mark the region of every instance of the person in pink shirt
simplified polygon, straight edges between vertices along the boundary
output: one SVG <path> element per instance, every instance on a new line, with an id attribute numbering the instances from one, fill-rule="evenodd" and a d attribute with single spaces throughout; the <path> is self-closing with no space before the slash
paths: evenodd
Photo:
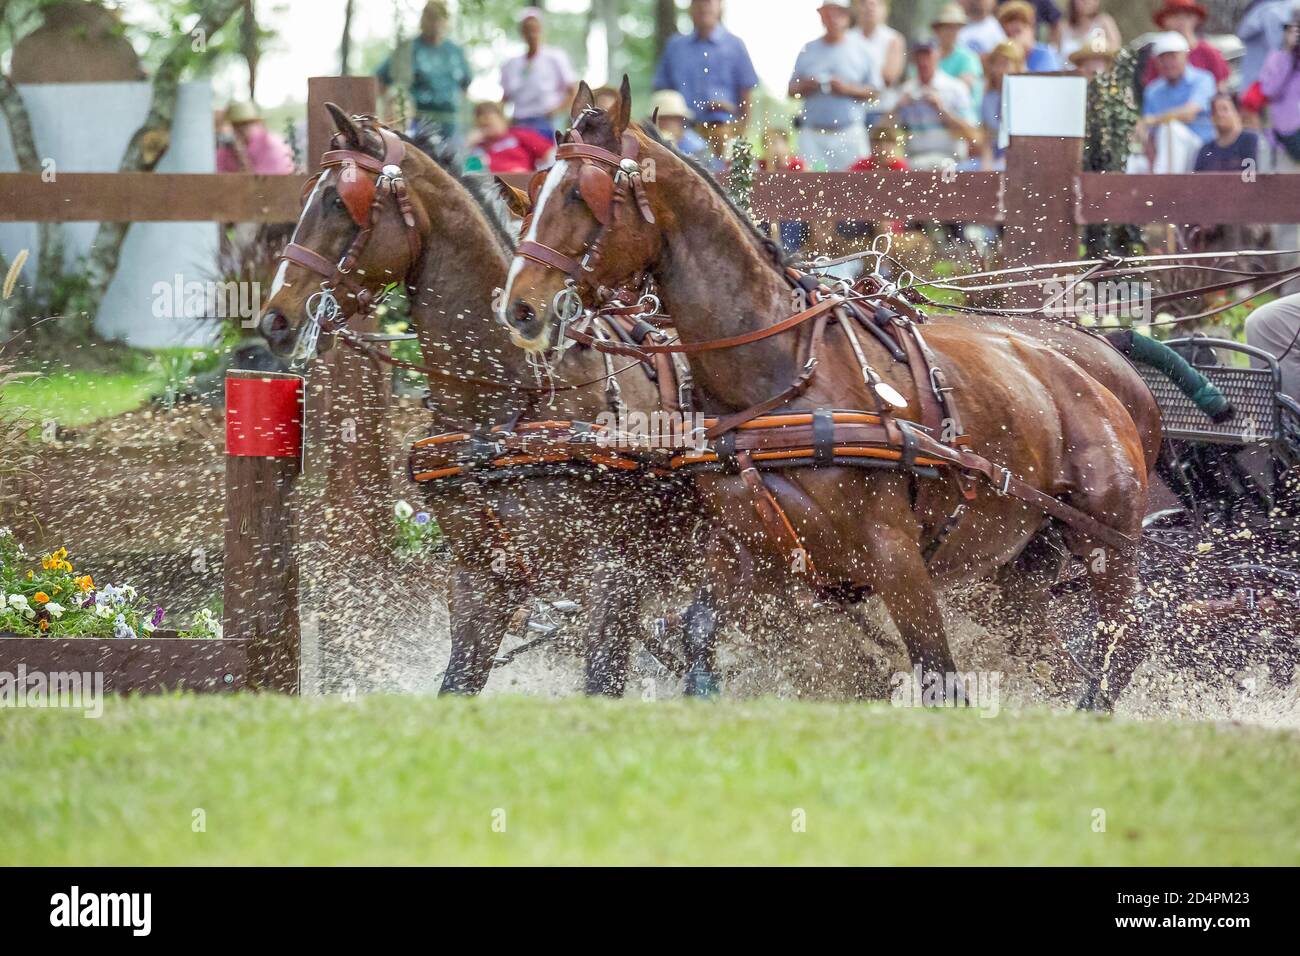
<path id="1" fill-rule="evenodd" d="M 237 173 L 242 172 L 269 175 L 292 174 L 296 169 L 291 149 L 282 139 L 267 129 L 255 105 L 247 102 L 234 102 L 225 111 L 224 120 L 218 139 L 216 165 L 218 173 Z"/>
<path id="2" fill-rule="evenodd" d="M 501 77 L 504 102 L 512 105 L 514 126 L 531 128 L 547 138 L 553 137 L 555 130 L 551 119 L 558 111 L 567 109 L 576 94 L 578 78 L 564 50 L 543 44 L 543 11 L 536 7 L 526 7 L 518 16 L 521 36 L 526 46 L 524 53 L 510 59 L 503 65 Z"/>

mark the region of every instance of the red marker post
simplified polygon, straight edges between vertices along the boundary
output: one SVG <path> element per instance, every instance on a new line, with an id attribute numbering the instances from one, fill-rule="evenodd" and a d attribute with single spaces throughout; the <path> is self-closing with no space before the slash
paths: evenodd
<path id="1" fill-rule="evenodd" d="M 297 533 L 291 495 L 302 466 L 304 423 L 304 379 L 295 375 L 231 370 L 226 377 L 225 542 L 223 636 L 248 640 L 248 683 L 253 689 L 299 692 L 300 628 L 298 598 L 299 571 L 296 547 Z"/>

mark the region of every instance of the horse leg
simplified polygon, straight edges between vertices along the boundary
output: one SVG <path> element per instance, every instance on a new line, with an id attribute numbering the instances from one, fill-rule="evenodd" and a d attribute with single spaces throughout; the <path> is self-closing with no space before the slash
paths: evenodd
<path id="1" fill-rule="evenodd" d="M 1109 550 L 1103 550 L 1088 563 L 1088 572 L 1099 615 L 1091 665 L 1094 669 L 1089 675 L 1085 692 L 1078 705 L 1079 709 L 1110 711 L 1148 651 L 1149 636 L 1134 606 L 1139 582 L 1137 553 L 1133 551 L 1118 555 Z"/>
<path id="2" fill-rule="evenodd" d="M 936 590 L 917 544 L 899 529 L 882 524 L 874 541 L 868 570 L 873 592 L 880 596 L 903 640 L 914 668 L 920 667 L 922 675 L 936 674 L 942 685 L 945 703 L 965 703 L 965 693 L 957 677 L 957 668 L 946 636 Z M 956 700 L 948 700 L 949 689 L 953 690 Z"/>
<path id="3" fill-rule="evenodd" d="M 639 589 L 633 585 L 636 575 L 620 574 L 617 569 L 603 569 L 597 573 L 592 592 L 592 607 L 586 646 L 586 668 L 585 693 L 594 696 L 623 697 L 628 676 L 630 652 L 640 618 L 641 598 Z"/>
<path id="4" fill-rule="evenodd" d="M 1012 631 L 1011 643 L 1017 654 L 1024 654 L 1036 671 L 1044 664 L 1049 672 L 1051 685 L 1062 686 L 1074 675 L 1065 643 L 1049 610 L 1052 599 L 1050 589 L 1059 577 L 1065 560 L 1068 556 L 1057 530 L 1050 526 L 1032 539 L 1013 564 L 1002 569 L 993 580 L 998 591 L 998 605 Z"/>
<path id="5" fill-rule="evenodd" d="M 717 532 L 709 543 L 704 564 L 704 584 L 683 614 L 682 623 L 686 671 L 683 695 L 693 697 L 710 697 L 720 693 L 721 679 L 716 660 L 716 640 L 718 632 L 735 609 L 730 604 L 740 596 L 743 585 L 752 583 L 753 558 L 744 545 L 729 534 Z"/>
<path id="6" fill-rule="evenodd" d="M 439 695 L 454 694 L 473 696 L 481 692 L 487 681 L 509 621 L 521 601 L 511 599 L 512 587 L 499 575 L 467 568 L 457 562 L 452 568 L 449 595 L 451 653 Z"/>

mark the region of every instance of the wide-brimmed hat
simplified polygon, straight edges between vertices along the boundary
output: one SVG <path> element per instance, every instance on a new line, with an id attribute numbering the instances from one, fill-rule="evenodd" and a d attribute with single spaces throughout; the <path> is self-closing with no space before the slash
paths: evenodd
<path id="1" fill-rule="evenodd" d="M 225 113 L 226 120 L 233 124 L 258 121 L 262 119 L 260 112 L 254 103 L 247 101 L 233 101 L 227 107 Z"/>
<path id="2" fill-rule="evenodd" d="M 1204 22 L 1208 15 L 1207 10 L 1194 0 L 1166 0 L 1163 4 L 1153 15 L 1153 22 L 1162 29 L 1167 29 L 1163 21 L 1170 15 L 1180 13 L 1193 13 L 1198 17 L 1199 21 Z"/>
<path id="3" fill-rule="evenodd" d="M 1100 58 L 1105 59 L 1109 62 L 1114 60 L 1119 51 L 1111 47 L 1104 31 L 1099 29 L 1091 32 L 1084 40 L 1080 48 L 1069 55 L 1070 62 L 1077 66 L 1086 60 Z"/>
<path id="4" fill-rule="evenodd" d="M 1150 52 L 1152 56 L 1158 56 L 1168 53 L 1190 53 L 1190 45 L 1184 36 L 1180 32 L 1168 31 L 1158 35 L 1152 44 Z"/>
<path id="5" fill-rule="evenodd" d="M 955 3 L 947 3 L 932 20 L 930 24 L 931 28 L 942 26 L 965 26 L 968 22 L 968 18 L 959 4 Z"/>
<path id="6" fill-rule="evenodd" d="M 1004 25 L 1008 22 L 1014 20 L 1020 20 L 1026 23 L 1035 24 L 1037 19 L 1035 8 L 1026 0 L 1011 0 L 999 7 L 996 12 L 996 17 L 999 23 Z"/>
<path id="7" fill-rule="evenodd" d="M 690 119 L 693 115 L 683 95 L 675 90 L 660 90 L 653 94 L 650 101 L 652 115 L 656 110 L 660 117 L 676 117 L 686 119 Z"/>

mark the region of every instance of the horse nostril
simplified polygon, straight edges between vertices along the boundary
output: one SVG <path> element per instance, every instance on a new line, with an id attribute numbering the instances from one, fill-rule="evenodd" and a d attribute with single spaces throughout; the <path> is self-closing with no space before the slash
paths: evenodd
<path id="1" fill-rule="evenodd" d="M 536 311 L 531 305 L 521 299 L 517 299 L 514 304 L 512 317 L 515 323 L 520 326 L 524 326 L 529 324 L 535 320 L 536 316 Z"/>
<path id="2" fill-rule="evenodd" d="M 262 324 L 263 331 L 268 334 L 282 333 L 288 330 L 289 322 L 286 316 L 278 310 L 271 310 L 264 317 Z"/>

